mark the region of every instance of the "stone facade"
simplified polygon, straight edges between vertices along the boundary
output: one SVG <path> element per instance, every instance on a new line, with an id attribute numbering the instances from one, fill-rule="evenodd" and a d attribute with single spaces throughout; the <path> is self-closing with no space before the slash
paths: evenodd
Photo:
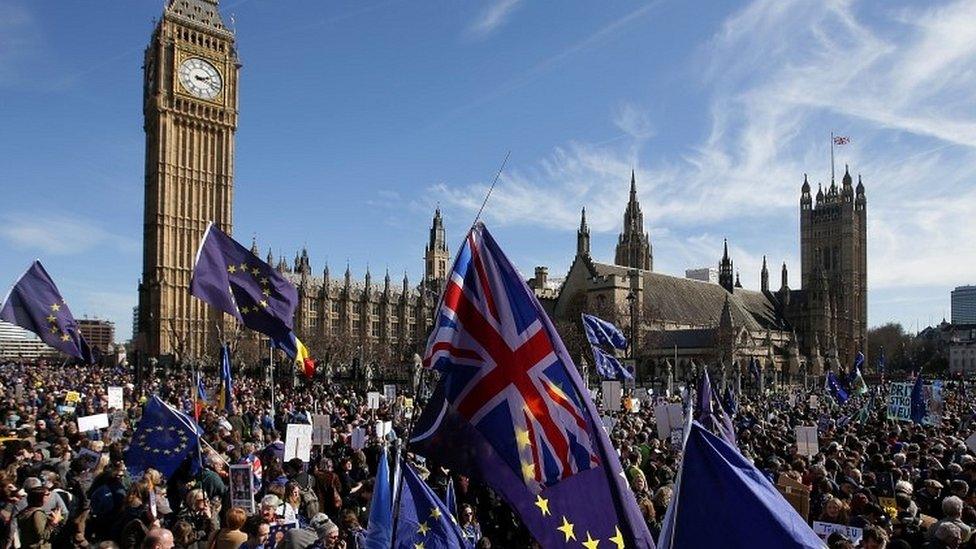
<path id="1" fill-rule="evenodd" d="M 759 291 L 743 289 L 726 244 L 718 266 L 719 284 L 661 274 L 653 272 L 649 237 L 645 233 L 636 194 L 636 182 L 632 174 L 630 198 L 626 210 L 624 227 L 617 244 L 615 264 L 600 263 L 590 255 L 590 237 L 584 210 L 577 236 L 577 253 L 561 286 L 553 290 L 539 283 L 540 275 L 549 272 L 540 266 L 529 283 L 556 324 L 572 352 L 585 362 L 588 351 L 580 333 L 579 313 L 585 311 L 616 322 L 629 335 L 634 334 L 630 352 L 637 358 L 638 377 L 661 379 L 669 369 L 676 379 L 691 379 L 693 364 L 708 364 L 732 378 L 748 374 L 748 363 L 756 361 L 765 383 L 822 374 L 825 368 L 837 363 L 851 364 L 855 351 L 864 349 L 866 328 L 866 235 L 864 186 L 859 183 L 856 191 L 834 190 L 820 198 L 816 209 L 805 207 L 810 187 L 805 181 L 801 191 L 801 257 L 813 257 L 822 266 L 824 250 L 831 249 L 831 260 L 823 269 L 808 265 L 812 275 L 804 280 L 801 290 L 790 290 L 785 262 L 779 291 L 770 291 L 769 272 L 764 257 Z M 845 186 L 850 186 L 849 175 L 845 176 Z"/>
<path id="2" fill-rule="evenodd" d="M 234 142 L 238 115 L 238 74 L 240 69 L 233 32 L 224 26 L 215 0 L 169 0 L 144 52 L 144 129 L 146 134 L 143 269 L 139 287 L 139 319 L 136 346 L 149 356 L 174 355 L 197 356 L 217 347 L 217 326 L 224 317 L 188 293 L 195 253 L 209 221 L 230 235 L 233 227 Z"/>

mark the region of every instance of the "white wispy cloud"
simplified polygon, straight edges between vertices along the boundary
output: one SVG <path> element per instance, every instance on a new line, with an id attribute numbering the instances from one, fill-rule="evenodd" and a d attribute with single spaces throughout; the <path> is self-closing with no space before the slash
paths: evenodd
<path id="1" fill-rule="evenodd" d="M 521 2 L 521 0 L 495 0 L 480 11 L 477 17 L 467 29 L 468 34 L 475 38 L 483 38 L 492 33 L 506 22 Z"/>
<path id="2" fill-rule="evenodd" d="M 56 214 L 48 215 L 43 218 L 25 214 L 8 214 L 0 217 L 0 237 L 16 248 L 35 251 L 40 255 L 68 255 L 84 253 L 101 246 L 108 246 L 118 251 L 134 253 L 140 250 L 142 244 L 133 238 L 112 233 L 101 227 L 94 221 Z"/>
<path id="3" fill-rule="evenodd" d="M 619 231 L 630 168 L 636 167 L 642 204 L 658 252 L 680 255 L 685 266 L 714 263 L 722 235 L 762 247 L 734 248 L 744 279 L 755 280 L 763 252 L 770 252 L 772 284 L 777 286 L 780 261 L 788 260 L 794 285 L 798 286 L 796 227 L 798 193 L 804 172 L 809 172 L 812 185 L 829 184 L 828 135 L 831 129 L 854 136 L 853 144 L 838 150 L 840 175 L 845 161 L 863 175 L 868 195 L 869 239 L 869 283 L 872 288 L 899 288 L 910 284 L 949 285 L 970 276 L 964 266 L 976 263 L 976 248 L 959 244 L 976 241 L 976 194 L 971 178 L 976 170 L 976 42 L 976 1 L 961 0 L 899 10 L 852 1 L 756 0 L 727 19 L 695 56 L 693 72 L 709 95 L 707 136 L 678 157 L 646 159 L 643 146 L 651 127 L 637 103 L 624 106 L 609 118 L 628 138 L 608 143 L 590 143 L 575 136 L 536 163 L 524 163 L 502 179 L 486 215 L 496 224 L 531 225 L 574 231 L 583 204 L 594 231 Z M 471 211 L 481 204 L 470 196 L 483 196 L 484 183 L 437 188 L 449 204 Z M 696 244 L 698 237 L 714 240 L 712 247 Z M 655 262 L 678 266 L 673 258 Z"/>

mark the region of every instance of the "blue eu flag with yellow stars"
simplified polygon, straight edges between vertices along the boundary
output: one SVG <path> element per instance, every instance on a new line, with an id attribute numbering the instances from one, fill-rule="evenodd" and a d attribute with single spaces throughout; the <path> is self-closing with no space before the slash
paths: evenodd
<path id="1" fill-rule="evenodd" d="M 393 549 L 461 549 L 466 547 L 461 531 L 447 507 L 419 476 L 412 464 L 406 463 L 403 471 L 400 489 L 399 508 L 394 529 L 395 535 Z"/>
<path id="2" fill-rule="evenodd" d="M 203 433 L 198 426 L 191 418 L 168 405 L 154 394 L 146 405 L 141 418 L 136 426 L 129 447 L 124 456 L 126 465 L 132 474 L 136 475 L 150 467 L 159 471 L 166 477 L 170 477 L 177 470 L 187 457 L 198 453 L 199 436 Z"/>
<path id="3" fill-rule="evenodd" d="M 55 284 L 39 261 L 35 261 L 17 281 L 0 308 L 0 318 L 35 333 L 48 345 L 70 356 L 76 357 L 89 364 L 94 363 L 93 355 L 66 303 Z"/>
<path id="4" fill-rule="evenodd" d="M 197 254 L 190 284 L 190 293 L 210 305 L 232 316 L 249 328 L 264 334 L 279 342 L 288 340 L 292 331 L 294 314 L 298 301 L 298 294 L 294 285 L 270 266 L 222 231 L 211 222 L 208 226 Z"/>

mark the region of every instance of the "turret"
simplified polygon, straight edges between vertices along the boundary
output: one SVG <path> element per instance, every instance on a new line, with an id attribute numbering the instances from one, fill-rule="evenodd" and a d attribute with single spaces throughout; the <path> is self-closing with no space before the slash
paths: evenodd
<path id="1" fill-rule="evenodd" d="M 763 258 L 762 269 L 761 267 L 760 283 L 761 291 L 765 293 L 769 291 L 769 274 L 766 261 L 766 257 L 764 254 Z"/>
<path id="2" fill-rule="evenodd" d="M 409 292 L 409 285 L 408 276 L 406 272 L 405 270 L 402 282 L 402 293 L 404 297 L 408 296 Z"/>
<path id="3" fill-rule="evenodd" d="M 856 187 L 855 204 L 855 209 L 860 211 L 865 209 L 866 205 L 866 200 L 865 189 L 863 183 L 862 184 L 860 173 L 858 179 L 858 183 Z"/>
<path id="4" fill-rule="evenodd" d="M 816 202 L 818 206 L 822 204 L 824 200 L 824 193 L 822 189 L 822 185 L 818 183 L 818 192 L 816 196 Z"/>
<path id="5" fill-rule="evenodd" d="M 724 240 L 723 249 L 723 256 L 719 264 L 719 284 L 730 293 L 732 293 L 734 288 L 733 269 L 733 263 L 729 256 L 728 251 L 727 240 Z"/>
<path id="6" fill-rule="evenodd" d="M 388 297 L 391 291 L 391 281 L 389 271 L 387 267 L 384 280 L 384 294 Z"/>
<path id="7" fill-rule="evenodd" d="M 742 288 L 742 285 L 740 279 L 738 270 L 736 272 L 734 288 Z"/>
<path id="8" fill-rule="evenodd" d="M 810 192 L 810 186 L 808 181 L 807 174 L 804 174 L 804 179 L 803 183 L 801 187 L 801 196 L 800 200 L 801 210 L 809 210 L 812 204 L 812 200 Z"/>
<path id="9" fill-rule="evenodd" d="M 255 256 L 255 257 L 259 257 L 259 250 L 256 241 L 256 237 L 252 237 L 252 245 L 250 249 L 251 254 Z"/>
<path id="10" fill-rule="evenodd" d="M 590 235 L 586 219 L 586 214 L 585 207 L 583 207 L 581 213 L 581 221 L 577 236 L 577 251 L 576 253 L 577 257 L 589 257 L 590 253 Z"/>
<path id="11" fill-rule="evenodd" d="M 266 262 L 269 266 L 273 268 L 274 266 L 274 261 L 273 254 L 271 248 L 269 248 L 266 258 Z"/>
<path id="12" fill-rule="evenodd" d="M 344 275 L 344 287 L 348 290 L 351 286 L 351 275 L 350 266 L 347 260 L 347 266 Z"/>
<path id="13" fill-rule="evenodd" d="M 849 172 L 849 169 L 847 165 L 845 165 L 845 173 L 842 179 L 842 196 L 845 202 L 849 203 L 853 201 L 854 193 L 854 189 L 852 185 L 852 178 Z"/>
<path id="14" fill-rule="evenodd" d="M 369 266 L 367 265 L 364 281 L 364 295 L 368 301 L 371 296 L 371 276 Z"/>

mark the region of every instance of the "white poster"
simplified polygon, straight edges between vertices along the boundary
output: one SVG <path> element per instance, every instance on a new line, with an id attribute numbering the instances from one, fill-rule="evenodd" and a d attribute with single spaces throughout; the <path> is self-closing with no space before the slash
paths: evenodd
<path id="1" fill-rule="evenodd" d="M 381 395 L 377 392 L 372 391 L 367 393 L 367 405 L 368 409 L 373 410 L 377 410 L 380 406 L 380 401 Z"/>
<path id="2" fill-rule="evenodd" d="M 813 521 L 813 530 L 822 540 L 826 541 L 829 536 L 834 532 L 840 532 L 855 545 L 859 545 L 864 531 L 860 528 L 853 527 L 827 522 Z"/>
<path id="3" fill-rule="evenodd" d="M 249 513 L 254 513 L 255 509 L 252 465 L 248 463 L 242 464 L 230 465 L 229 480 L 230 487 L 231 506 L 243 508 Z"/>
<path id="4" fill-rule="evenodd" d="M 352 430 L 351 434 L 351 438 L 350 445 L 353 450 L 362 450 L 365 446 L 366 433 L 365 428 L 357 427 Z"/>
<path id="5" fill-rule="evenodd" d="M 313 426 L 308 424 L 288 424 L 286 429 L 285 448 L 284 457 L 283 461 L 286 462 L 296 457 L 300 458 L 304 462 L 309 462 L 312 443 Z"/>
<path id="6" fill-rule="evenodd" d="M 87 416 L 77 418 L 78 431 L 82 433 L 109 427 L 109 419 L 108 414 L 104 413 Z"/>
<path id="7" fill-rule="evenodd" d="M 321 446 L 330 445 L 333 443 L 331 424 L 331 417 L 327 414 L 314 414 L 312 417 L 313 432 L 312 430 L 312 444 Z"/>
<path id="8" fill-rule="evenodd" d="M 673 429 L 678 428 L 683 429 L 685 424 L 682 407 L 680 403 L 669 403 L 656 405 L 654 409 L 659 441 L 668 440 Z"/>
<path id="9" fill-rule="evenodd" d="M 621 408 L 622 386 L 621 382 L 617 380 L 606 380 L 602 382 L 603 406 L 604 410 L 613 411 L 619 411 Z"/>
<path id="10" fill-rule="evenodd" d="M 809 457 L 814 457 L 819 451 L 817 426 L 797 426 L 795 429 L 796 435 L 798 454 Z"/>
<path id="11" fill-rule="evenodd" d="M 384 398 L 389 402 L 393 402 L 396 398 L 397 388 L 395 384 L 386 384 L 383 386 L 384 392 L 383 390 Z"/>
<path id="12" fill-rule="evenodd" d="M 378 438 L 383 438 L 387 436 L 392 430 L 392 421 L 377 421 L 375 425 L 375 433 Z"/>
<path id="13" fill-rule="evenodd" d="M 123 387 L 119 386 L 109 386 L 107 390 L 108 409 L 122 410 L 124 406 Z"/>
<path id="14" fill-rule="evenodd" d="M 819 400 L 817 396 L 815 395 L 810 395 L 809 398 L 808 404 L 810 408 L 815 410 L 819 408 Z"/>

